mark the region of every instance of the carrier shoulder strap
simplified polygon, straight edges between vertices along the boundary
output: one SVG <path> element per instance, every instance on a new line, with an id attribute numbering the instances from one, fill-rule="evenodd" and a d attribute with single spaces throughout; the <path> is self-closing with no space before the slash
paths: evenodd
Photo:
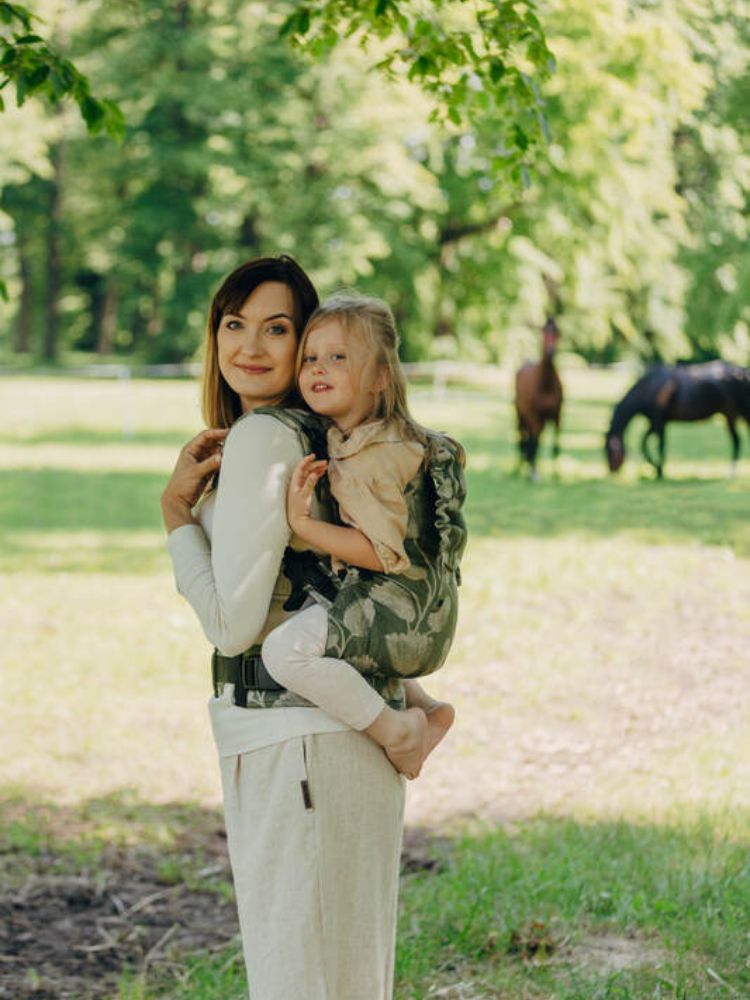
<path id="1" fill-rule="evenodd" d="M 334 599 L 341 582 L 330 567 L 330 559 L 308 550 L 297 550 L 287 547 L 283 559 L 283 571 L 291 585 L 291 593 L 284 605 L 284 610 L 293 611 L 301 608 L 312 591 L 330 601 Z M 262 407 L 254 410 L 254 414 L 266 414 L 272 416 L 296 432 L 304 454 L 312 452 L 319 458 L 328 458 L 326 423 L 318 416 L 308 411 L 294 408 Z M 331 495 L 327 477 L 323 477 L 315 487 L 316 496 L 329 517 L 335 519 L 337 512 L 335 501 Z"/>
<path id="2" fill-rule="evenodd" d="M 295 431 L 305 453 L 312 451 L 320 458 L 327 458 L 326 426 L 318 416 L 308 411 L 295 408 L 287 408 L 276 406 L 269 406 L 253 409 L 252 414 L 263 414 L 271 416 Z"/>
<path id="3" fill-rule="evenodd" d="M 425 472 L 434 489 L 435 524 L 440 540 L 440 556 L 445 568 L 459 574 L 459 565 L 465 549 L 467 540 L 467 529 L 462 510 L 466 497 L 466 484 L 464 472 L 465 460 L 464 450 L 459 443 L 447 435 L 433 431 L 427 431 L 427 440 Z"/>

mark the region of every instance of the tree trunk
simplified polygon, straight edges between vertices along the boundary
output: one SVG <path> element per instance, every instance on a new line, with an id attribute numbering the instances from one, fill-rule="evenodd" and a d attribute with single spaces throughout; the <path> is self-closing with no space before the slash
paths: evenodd
<path id="1" fill-rule="evenodd" d="M 101 304 L 100 314 L 98 318 L 97 341 L 96 351 L 100 355 L 112 354 L 114 342 L 114 335 L 116 331 L 117 320 L 118 292 L 113 282 L 107 282 Z"/>
<path id="2" fill-rule="evenodd" d="M 50 184 L 50 208 L 46 247 L 47 284 L 45 310 L 45 324 L 42 355 L 45 360 L 54 361 L 58 356 L 60 321 L 59 308 L 62 284 L 61 222 L 63 185 L 62 141 L 51 146 L 50 157 L 53 169 L 53 174 Z"/>
<path id="3" fill-rule="evenodd" d="M 30 256 L 26 251 L 26 247 L 19 243 L 18 250 L 19 274 L 21 282 L 21 291 L 18 312 L 16 316 L 13 345 L 14 353 L 28 353 L 31 348 L 31 339 L 33 324 L 33 290 L 32 265 Z"/>

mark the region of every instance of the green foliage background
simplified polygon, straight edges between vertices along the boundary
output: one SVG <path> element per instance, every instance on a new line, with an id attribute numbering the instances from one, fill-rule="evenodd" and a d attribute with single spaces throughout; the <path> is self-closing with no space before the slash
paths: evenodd
<path id="1" fill-rule="evenodd" d="M 149 361 L 178 361 L 193 356 L 200 343 L 207 300 L 223 274 L 247 257 L 262 253 L 291 252 L 309 269 L 323 292 L 354 284 L 388 299 L 405 335 L 405 356 L 513 361 L 535 349 L 534 329 L 548 312 L 556 314 L 569 345 L 589 360 L 725 357 L 747 365 L 750 359 L 750 255 L 748 249 L 750 3 L 724 0 L 545 0 L 535 5 L 474 0 L 359 4 L 338 0 L 318 4 L 191 0 L 87 0 L 74 6 L 43 0 L 34 6 L 53 42 L 85 72 L 98 99 L 119 103 L 126 121 L 124 140 L 90 135 L 73 107 L 7 101 L 0 136 L 0 273 L 10 297 L 0 308 L 0 352 L 56 359 L 69 350 L 130 355 Z"/>

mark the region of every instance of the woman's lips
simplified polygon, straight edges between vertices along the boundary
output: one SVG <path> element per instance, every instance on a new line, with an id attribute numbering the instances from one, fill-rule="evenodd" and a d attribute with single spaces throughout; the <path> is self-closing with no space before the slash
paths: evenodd
<path id="1" fill-rule="evenodd" d="M 254 366 L 236 365 L 239 369 L 248 374 L 253 375 L 265 374 L 271 370 L 270 368 L 263 366 Z"/>

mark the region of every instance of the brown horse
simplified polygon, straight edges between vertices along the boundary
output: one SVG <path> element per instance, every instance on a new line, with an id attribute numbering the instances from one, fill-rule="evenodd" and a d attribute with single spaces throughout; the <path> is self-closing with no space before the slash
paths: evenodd
<path id="1" fill-rule="evenodd" d="M 560 332 L 554 320 L 550 316 L 542 329 L 542 349 L 540 362 L 526 362 L 517 372 L 515 379 L 515 405 L 517 416 L 519 456 L 519 464 L 528 463 L 532 479 L 537 479 L 536 461 L 540 435 L 548 421 L 554 424 L 555 432 L 552 455 L 556 459 L 559 453 L 560 417 L 563 399 L 562 385 L 554 365 L 554 356 L 560 336 Z"/>

